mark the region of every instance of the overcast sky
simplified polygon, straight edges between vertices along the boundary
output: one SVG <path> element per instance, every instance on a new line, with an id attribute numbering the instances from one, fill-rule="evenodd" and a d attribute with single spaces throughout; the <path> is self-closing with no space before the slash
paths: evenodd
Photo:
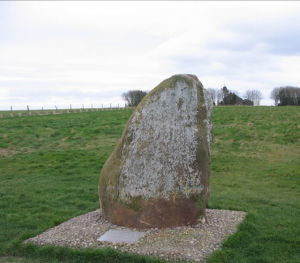
<path id="1" fill-rule="evenodd" d="M 73 108 L 106 106 L 112 103 L 113 106 L 124 105 L 121 94 L 129 90 L 151 90 L 165 79 L 177 74 L 189 73 L 197 75 L 204 87 L 220 89 L 225 84 L 229 90 L 237 91 L 241 97 L 247 89 L 261 90 L 263 96 L 262 105 L 272 105 L 273 101 L 269 99 L 270 93 L 274 87 L 289 85 L 300 87 L 300 1 L 294 1 L 206 1 L 168 1 L 164 2 L 154 1 L 106 1 L 0 1 L 0 110 L 25 109 L 29 105 L 31 109 L 50 108 L 69 108 L 71 103 Z"/>

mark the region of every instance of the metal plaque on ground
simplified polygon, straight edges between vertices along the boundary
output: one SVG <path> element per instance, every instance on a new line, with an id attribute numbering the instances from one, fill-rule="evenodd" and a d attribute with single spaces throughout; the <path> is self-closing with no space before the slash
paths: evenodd
<path id="1" fill-rule="evenodd" d="M 99 241 L 103 241 L 119 243 L 134 243 L 140 238 L 144 235 L 145 232 L 134 231 L 128 230 L 117 230 L 111 229 L 108 231 L 103 235 L 96 240 Z"/>

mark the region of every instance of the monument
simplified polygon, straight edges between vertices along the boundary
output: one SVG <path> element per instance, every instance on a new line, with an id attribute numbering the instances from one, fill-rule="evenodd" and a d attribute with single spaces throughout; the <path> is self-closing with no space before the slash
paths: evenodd
<path id="1" fill-rule="evenodd" d="M 137 229 L 172 227 L 197 224 L 201 218 L 205 218 L 205 210 L 209 194 L 209 183 L 211 152 L 212 130 L 211 117 L 213 106 L 213 102 L 209 92 L 204 89 L 202 84 L 195 75 L 182 74 L 172 76 L 161 83 L 144 97 L 130 118 L 120 140 L 112 154 L 106 162 L 101 171 L 99 183 L 99 198 L 103 216 L 113 224 Z"/>

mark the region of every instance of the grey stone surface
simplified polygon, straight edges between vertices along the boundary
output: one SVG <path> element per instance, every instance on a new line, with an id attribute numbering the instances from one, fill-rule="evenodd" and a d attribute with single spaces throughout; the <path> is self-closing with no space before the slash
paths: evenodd
<path id="1" fill-rule="evenodd" d="M 213 107 L 213 102 L 209 92 L 204 89 L 202 84 L 195 75 L 182 74 L 173 76 L 161 83 L 148 94 L 137 107 L 130 119 L 115 150 L 103 167 L 100 175 L 99 192 L 100 202 L 104 217 L 111 222 L 118 225 L 141 229 L 155 227 L 170 227 L 193 224 L 197 224 L 199 217 L 205 217 L 205 209 L 209 195 L 209 184 L 212 132 L 211 116 Z"/>
<path id="2" fill-rule="evenodd" d="M 97 241 L 104 241 L 118 243 L 134 243 L 146 233 L 144 232 L 135 231 L 127 230 L 117 230 L 111 229 L 108 231 L 103 235 L 99 238 L 98 237 Z"/>

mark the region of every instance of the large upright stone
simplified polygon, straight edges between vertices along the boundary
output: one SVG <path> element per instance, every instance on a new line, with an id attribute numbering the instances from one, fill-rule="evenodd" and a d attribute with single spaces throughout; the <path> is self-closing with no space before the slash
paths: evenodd
<path id="1" fill-rule="evenodd" d="M 99 186 L 100 203 L 104 217 L 114 224 L 136 228 L 170 227 L 193 224 L 197 224 L 199 218 L 204 216 L 209 193 L 210 158 L 212 134 L 211 116 L 213 104 L 210 94 L 205 90 L 196 76 L 192 75 L 175 75 L 165 80 L 149 93 L 142 101 L 136 109 L 130 119 L 115 150 L 105 164 L 101 172 Z"/>

